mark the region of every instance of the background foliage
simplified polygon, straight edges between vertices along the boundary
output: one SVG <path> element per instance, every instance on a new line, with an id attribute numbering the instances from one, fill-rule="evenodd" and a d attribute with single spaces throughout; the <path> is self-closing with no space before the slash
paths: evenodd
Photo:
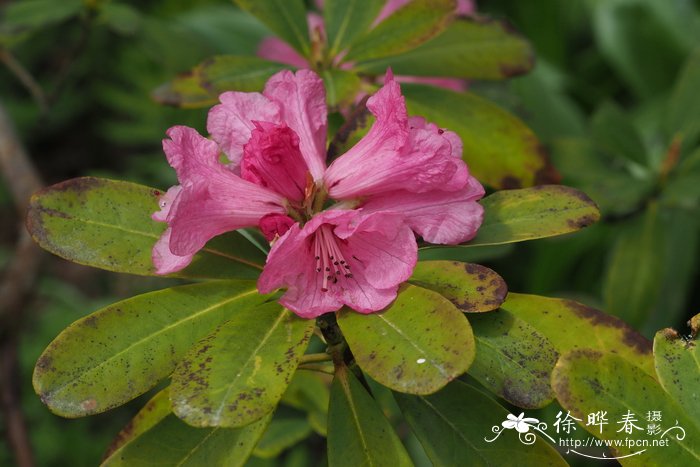
<path id="1" fill-rule="evenodd" d="M 518 114 L 534 130 L 566 184 L 586 191 L 601 208 L 603 221 L 575 235 L 527 243 L 448 252 L 466 261 L 478 261 L 499 272 L 512 291 L 571 298 L 619 316 L 651 339 L 658 329 L 671 327 L 685 331 L 685 322 L 699 309 L 697 253 L 700 206 L 700 104 L 696 90 L 700 84 L 700 5 L 689 0 L 590 0 L 519 2 L 484 0 L 477 4 L 480 13 L 508 19 L 534 46 L 538 64 L 530 74 L 506 81 L 472 81 L 470 90 Z M 34 0 L 5 4 L 0 27 L 2 100 L 47 184 L 82 175 L 96 175 L 165 187 L 176 182 L 158 146 L 166 128 L 178 122 L 203 130 L 205 110 L 161 106 L 150 98 L 152 91 L 182 72 L 216 54 L 254 55 L 259 40 L 269 33 L 267 28 L 226 1 L 155 0 L 151 2 L 79 1 Z M 115 435 L 147 400 L 157 407 L 160 396 L 153 392 L 111 413 L 79 420 L 63 420 L 51 415 L 34 395 L 28 377 L 41 351 L 69 323 L 116 300 L 161 287 L 165 281 L 102 273 L 52 258 L 46 260 L 33 301 L 27 306 L 21 340 L 23 405 L 39 465 L 96 465 Z M 285 396 L 285 405 L 255 453 L 251 465 L 304 465 L 322 461 L 325 399 L 340 396 L 337 387 L 310 398 L 306 388 L 323 383 L 312 378 Z M 6 265 L 11 257 L 19 215 L 14 211 L 8 191 L 3 185 L 0 200 L 3 219 L 11 219 L 0 233 L 0 264 Z M 512 303 L 504 309 L 523 321 L 523 334 L 533 326 L 548 337 L 558 351 L 565 343 L 552 341 L 551 334 L 527 320 L 527 297 L 512 294 Z M 399 410 L 379 386 L 374 393 L 391 420 L 397 422 Z M 17 75 L 17 62 L 37 80 L 33 97 Z M 410 455 L 419 460 L 425 456 L 413 434 L 404 440 Z M 541 398 L 533 406 L 554 398 L 547 384 L 527 391 Z M 504 382 L 494 381 L 488 389 L 517 404 L 524 402 L 503 392 Z M 420 412 L 422 403 L 406 395 L 397 405 Z M 483 385 L 490 366 L 488 360 L 471 375 Z M 615 360 L 608 365 L 620 372 L 642 371 Z M 423 259 L 441 259 L 449 253 L 427 249 Z M 574 355 L 567 362 L 572 373 L 585 364 Z M 9 450 L 0 443 L 0 464 L 10 463 Z M 356 383 L 349 376 L 344 390 L 351 395 Z M 489 317 L 469 319 L 475 330 Z M 159 428 L 177 431 L 166 417 Z M 459 399 L 457 392 L 443 397 Z"/>

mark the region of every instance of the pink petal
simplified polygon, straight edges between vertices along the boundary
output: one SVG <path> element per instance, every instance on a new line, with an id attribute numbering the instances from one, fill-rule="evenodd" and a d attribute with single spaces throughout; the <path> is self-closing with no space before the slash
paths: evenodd
<path id="1" fill-rule="evenodd" d="M 295 74 L 288 70 L 284 70 L 274 75 L 268 80 L 263 93 L 266 97 L 275 102 L 280 106 L 283 121 L 299 136 L 301 153 L 314 180 L 320 180 L 323 176 L 325 168 L 326 149 L 327 113 L 324 84 L 320 77 L 310 70 L 299 70 Z"/>
<path id="2" fill-rule="evenodd" d="M 476 7 L 475 0 L 457 0 L 457 4 L 456 13 L 457 15 L 466 16 L 473 15 L 476 11 Z"/>
<path id="3" fill-rule="evenodd" d="M 391 15 L 397 10 L 409 3 L 412 0 L 387 0 L 387 1 L 375 20 L 372 26 L 375 26 Z"/>
<path id="4" fill-rule="evenodd" d="M 190 264 L 194 255 L 192 254 L 181 256 L 173 254 L 170 250 L 171 229 L 167 228 L 153 247 L 152 254 L 152 260 L 158 274 L 169 274 L 183 269 Z"/>
<path id="5" fill-rule="evenodd" d="M 412 83 L 432 85 L 433 86 L 443 88 L 457 92 L 462 92 L 466 91 L 468 87 L 466 81 L 462 79 L 439 77 L 415 76 L 408 76 L 402 75 L 400 76 L 396 76 L 397 81 L 401 83 Z"/>
<path id="6" fill-rule="evenodd" d="M 252 132 L 250 140 L 244 147 L 244 154 L 241 165 L 241 178 L 268 188 L 282 195 L 289 200 L 300 202 L 304 199 L 308 170 L 299 148 L 299 139 L 295 132 L 284 124 L 280 125 L 263 122 L 255 122 L 255 128 Z"/>
<path id="7" fill-rule="evenodd" d="M 169 245 L 172 253 L 178 256 L 188 256 L 202 248 L 209 239 L 222 233 L 244 227 L 256 226 L 262 217 L 271 213 L 285 213 L 285 200 L 279 195 L 265 188 L 240 178 L 219 162 L 216 144 L 204 138 L 191 128 L 183 127 L 175 127 L 167 131 L 172 140 L 164 140 L 163 145 L 169 160 L 178 173 L 178 178 L 182 186 L 168 210 L 166 219 L 171 229 Z M 163 211 L 155 215 L 162 219 Z"/>
<path id="8" fill-rule="evenodd" d="M 253 121 L 260 121 L 274 123 L 281 123 L 279 105 L 259 93 L 225 92 L 218 97 L 222 103 L 211 108 L 208 115 L 207 130 L 236 168 L 242 159 L 244 145 L 249 141 L 252 131 L 255 127 Z"/>
<path id="9" fill-rule="evenodd" d="M 345 199 L 363 196 L 371 196 L 398 190 L 425 192 L 435 190 L 455 190 L 464 185 L 468 174 L 466 164 L 457 155 L 461 155 L 461 143 L 454 133 L 445 131 L 432 124 L 427 124 L 424 119 L 415 117 L 407 119 L 405 104 L 398 85 L 388 72 L 384 87 L 368 100 L 368 108 L 376 117 L 376 121 L 366 136 L 346 153 L 332 163 L 328 169 L 325 178 L 330 196 L 336 199 Z"/>
<path id="10" fill-rule="evenodd" d="M 465 242 L 474 237 L 483 220 L 483 207 L 476 201 L 484 196 L 484 189 L 476 179 L 470 176 L 467 185 L 463 189 L 450 192 L 446 191 L 435 191 L 424 193 L 413 193 L 405 191 L 398 191 L 369 199 L 362 207 L 364 212 L 368 213 L 385 211 L 401 213 L 405 216 L 405 222 L 419 235 L 427 242 L 438 244 L 457 244 Z"/>
<path id="11" fill-rule="evenodd" d="M 183 188 L 179 185 L 175 185 L 169 189 L 160 199 L 159 202 L 160 210 L 156 212 L 151 216 L 153 220 L 161 222 L 166 222 L 169 213 L 171 208 L 176 201 L 177 197 Z"/>
<path id="12" fill-rule="evenodd" d="M 287 43 L 276 37 L 270 36 L 262 40 L 258 47 L 256 54 L 259 57 L 269 60 L 289 65 L 298 68 L 303 68 L 308 66 L 308 61 Z"/>
<path id="13" fill-rule="evenodd" d="M 302 228 L 295 224 L 274 246 L 270 253 L 264 270 L 258 281 L 258 288 L 263 294 L 285 286 L 288 290 L 279 302 L 302 317 L 311 318 L 330 311 L 334 311 L 345 305 L 363 313 L 370 313 L 384 308 L 395 298 L 399 284 L 409 278 L 417 260 L 417 249 L 414 236 L 399 216 L 383 213 L 375 215 L 365 216 L 359 211 L 330 210 L 318 214 Z M 325 249 L 316 261 L 316 244 L 320 241 L 333 245 L 336 263 L 340 258 L 342 264 L 334 266 Z M 338 280 L 323 280 L 327 275 Z"/>
<path id="14" fill-rule="evenodd" d="M 286 215 L 278 214 L 269 214 L 261 218 L 259 225 L 260 230 L 268 241 L 271 242 L 276 239 L 283 236 L 296 223 L 293 219 Z"/>

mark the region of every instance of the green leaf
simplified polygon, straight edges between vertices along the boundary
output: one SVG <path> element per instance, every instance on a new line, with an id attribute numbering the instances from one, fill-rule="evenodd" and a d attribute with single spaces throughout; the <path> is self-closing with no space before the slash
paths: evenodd
<path id="1" fill-rule="evenodd" d="M 338 313 L 338 323 L 360 368 L 381 384 L 397 391 L 418 394 L 428 394 L 436 391 L 467 370 L 474 358 L 475 343 L 469 323 L 458 309 L 438 293 L 411 285 L 404 285 L 397 298 L 385 311 L 364 315 L 345 308 Z"/>
<path id="2" fill-rule="evenodd" d="M 621 456 L 644 452 L 623 460 L 624 465 L 646 466 L 651 465 L 697 465 L 700 461 L 700 446 L 692 441 L 700 438 L 700 430 L 692 419 L 685 413 L 685 409 L 671 401 L 656 380 L 618 355 L 583 349 L 568 353 L 559 360 L 552 376 L 552 386 L 562 406 L 576 417 L 586 422 L 587 414 L 602 410 L 607 411 L 608 425 L 603 425 L 602 429 L 596 425 L 582 426 L 594 436 L 609 440 L 643 439 L 666 439 L 669 445 L 645 449 L 641 447 L 627 447 L 624 443 L 611 449 L 615 455 Z M 658 435 L 648 435 L 645 431 L 647 414 L 651 411 L 660 411 L 662 416 L 660 424 L 663 431 Z M 634 434 L 628 434 L 621 427 L 620 420 L 628 411 L 632 413 L 640 430 L 632 429 Z M 676 422 L 685 432 L 682 437 L 678 428 L 672 429 Z"/>
<path id="3" fill-rule="evenodd" d="M 660 222 L 659 207 L 655 204 L 651 204 L 642 216 L 620 233 L 610 255 L 603 286 L 603 296 L 605 303 L 605 308 L 609 313 L 617 316 L 637 329 L 646 322 L 653 312 L 656 300 L 659 295 L 663 276 L 663 245 L 665 224 Z"/>
<path id="4" fill-rule="evenodd" d="M 383 0 L 325 0 L 323 6 L 323 13 L 330 57 L 335 57 L 340 52 L 353 45 L 356 39 L 364 34 L 370 27 L 384 5 Z"/>
<path id="5" fill-rule="evenodd" d="M 591 134 L 596 144 L 604 151 L 615 157 L 621 157 L 627 160 L 645 167 L 648 163 L 646 150 L 639 134 L 631 121 L 630 115 L 625 114 L 615 103 L 609 102 L 602 105 L 593 116 L 591 124 Z"/>
<path id="6" fill-rule="evenodd" d="M 483 222 L 475 238 L 464 245 L 468 246 L 493 245 L 523 241 L 560 235 L 576 231 L 591 225 L 599 219 L 600 214 L 596 205 L 587 195 L 573 188 L 557 185 L 545 185 L 525 189 L 498 191 L 484 198 L 481 203 L 485 211 Z"/>
<path id="7" fill-rule="evenodd" d="M 256 17 L 278 36 L 302 54 L 308 58 L 310 50 L 306 12 L 303 0 L 233 0 L 237 5 Z"/>
<path id="8" fill-rule="evenodd" d="M 412 466 L 410 459 L 399 439 L 377 403 L 346 367 L 341 366 L 337 368 L 331 388 L 328 422 L 328 459 L 329 467 L 387 466 Z"/>
<path id="9" fill-rule="evenodd" d="M 111 2 L 100 7 L 99 21 L 103 22 L 110 28 L 117 33 L 122 35 L 131 36 L 138 32 L 141 27 L 143 22 L 143 18 L 137 9 L 127 4 Z"/>
<path id="10" fill-rule="evenodd" d="M 356 42 L 345 57 L 344 61 L 357 61 L 375 59 L 393 55 L 412 49 L 434 37 L 444 30 L 453 18 L 455 7 L 455 0 L 414 0 L 396 11 L 363 36 L 357 39 Z"/>
<path id="11" fill-rule="evenodd" d="M 526 408 L 538 408 L 549 404 L 554 397 L 550 387 L 550 376 L 559 355 L 552 343 L 531 325 L 506 310 L 500 310 L 496 312 L 469 316 L 476 342 L 476 356 L 469 370 L 469 374 L 491 391 L 516 406 Z"/>
<path id="12" fill-rule="evenodd" d="M 671 136 L 679 132 L 686 136 L 689 134 L 700 130 L 700 95 L 697 91 L 700 86 L 700 48 L 694 51 L 688 59 L 674 87 L 670 98 L 668 102 L 668 107 L 664 122 L 668 135 Z"/>
<path id="13" fill-rule="evenodd" d="M 698 343 L 698 332 L 700 332 L 700 314 L 693 317 L 689 322 L 691 329 L 691 334 L 687 339 L 674 330 L 669 328 L 658 331 L 654 339 L 654 354 L 656 371 L 662 387 L 685 411 L 688 415 L 696 421 L 700 420 L 700 374 L 700 347 Z"/>
<path id="14" fill-rule="evenodd" d="M 313 429 L 321 435 L 326 436 L 327 432 L 326 424 L 329 399 L 329 387 L 320 374 L 309 371 L 297 371 L 294 375 L 280 402 L 308 413 L 308 419 Z"/>
<path id="15" fill-rule="evenodd" d="M 285 450 L 293 446 L 309 436 L 312 432 L 312 428 L 307 419 L 295 417 L 287 417 L 283 418 L 274 418 L 270 424 L 255 448 L 254 452 L 255 456 L 263 458 L 274 458 L 278 456 Z"/>
<path id="16" fill-rule="evenodd" d="M 152 247 L 166 228 L 166 223 L 152 221 L 150 215 L 159 209 L 158 200 L 162 192 L 152 188 L 127 182 L 88 177 L 69 180 L 46 188 L 32 195 L 27 216 L 27 228 L 36 242 L 43 248 L 65 259 L 78 263 L 111 271 L 142 275 L 156 275 L 151 258 Z M 191 278 L 257 278 L 265 261 L 265 255 L 254 247 L 236 231 L 212 240 L 196 254 L 191 265 L 173 276 Z"/>
<path id="17" fill-rule="evenodd" d="M 432 76 L 479 79 L 502 79 L 526 73 L 534 66 L 534 53 L 529 43 L 516 34 L 503 23 L 497 21 L 460 18 L 449 25 L 443 33 L 414 49 L 399 55 L 358 63 L 355 69 L 378 74 L 383 74 L 389 66 L 396 74 L 415 76 Z"/>
<path id="18" fill-rule="evenodd" d="M 463 157 L 469 166 L 471 172 L 478 180 L 495 188 L 517 188 L 538 184 L 555 182 L 558 178 L 556 173 L 547 160 L 535 135 L 520 119 L 492 103 L 471 93 L 457 93 L 441 88 L 404 83 L 402 87 L 409 114 L 422 116 L 441 127 L 456 132 L 461 138 L 463 145 Z"/>
<path id="19" fill-rule="evenodd" d="M 451 261 L 418 261 L 409 282 L 415 285 L 437 292 L 449 300 L 461 311 L 471 313 L 486 312 L 498 308 L 505 299 L 507 292 L 507 283 L 494 271 L 481 265 Z"/>
<path id="20" fill-rule="evenodd" d="M 193 426 L 241 427 L 261 418 L 275 408 L 283 394 L 306 348 L 314 326 L 314 320 L 303 320 L 276 303 L 271 303 L 259 307 L 242 310 L 195 346 L 178 365 L 172 376 L 171 395 L 174 414 Z"/>
<path id="21" fill-rule="evenodd" d="M 268 298 L 258 294 L 253 281 L 221 281 L 182 286 L 137 296 L 111 305 L 77 321 L 67 328 L 48 346 L 37 362 L 33 377 L 34 389 L 54 413 L 67 417 L 77 417 L 102 412 L 122 404 L 145 392 L 171 373 L 177 364 L 194 344 L 235 313 L 243 313 Z"/>
<path id="22" fill-rule="evenodd" d="M 592 349 L 608 352 L 615 352 L 633 364 L 640 367 L 648 374 L 654 376 L 655 372 L 651 352 L 651 342 L 625 323 L 619 319 L 574 301 L 530 295 L 518 294 L 510 292 L 502 308 L 530 324 L 548 339 L 560 354 L 577 349 Z"/>
<path id="23" fill-rule="evenodd" d="M 150 425 L 147 430 L 136 435 L 107 458 L 101 466 L 108 467 L 142 467 L 153 466 L 155 461 L 159 465 L 195 466 L 225 466 L 238 467 L 243 466 L 272 418 L 271 414 L 259 421 L 239 429 L 215 428 L 196 428 L 188 425 L 171 414 L 163 413 L 161 409 L 169 403 L 167 389 L 155 396 L 137 415 L 132 423 L 140 419 L 148 419 Z M 148 413 L 154 408 L 158 408 L 159 414 Z"/>
<path id="24" fill-rule="evenodd" d="M 109 459 L 116 452 L 122 449 L 125 445 L 139 437 L 155 426 L 172 413 L 168 389 L 167 387 L 155 395 L 134 417 L 118 434 L 106 452 L 104 458 Z"/>
<path id="25" fill-rule="evenodd" d="M 342 108 L 353 104 L 356 96 L 362 83 L 360 77 L 355 73 L 334 69 L 329 70 L 325 70 L 320 74 L 325 84 L 327 104 L 331 109 Z"/>
<path id="26" fill-rule="evenodd" d="M 187 108 L 207 107 L 217 103 L 218 97 L 222 92 L 229 91 L 251 92 L 262 90 L 266 81 L 271 75 L 289 66 L 253 57 L 222 55 L 209 58 L 192 69 L 178 76 L 173 80 L 162 85 L 153 91 L 153 98 L 163 104 Z"/>
<path id="27" fill-rule="evenodd" d="M 539 437 L 533 445 L 525 445 L 514 436 L 510 439 L 506 433 L 493 443 L 486 442 L 485 437 L 490 438 L 491 432 L 489 424 L 498 425 L 507 418 L 508 411 L 486 394 L 461 381 L 454 381 L 437 393 L 427 396 L 414 396 L 397 393 L 394 396 L 409 424 L 423 446 L 429 458 L 435 466 L 454 466 L 458 465 L 485 466 L 513 465 L 517 461 L 517 466 L 530 466 L 537 467 L 545 465 L 564 466 L 568 465 L 555 450 Z"/>

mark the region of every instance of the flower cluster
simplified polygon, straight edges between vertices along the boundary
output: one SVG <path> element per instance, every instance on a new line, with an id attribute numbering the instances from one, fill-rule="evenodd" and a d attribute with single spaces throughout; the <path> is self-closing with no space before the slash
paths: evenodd
<path id="1" fill-rule="evenodd" d="M 270 78 L 262 93 L 226 92 L 220 96 L 220 103 L 210 110 L 207 125 L 211 141 L 187 126 L 172 127 L 162 145 L 170 164 L 176 171 L 180 184 L 169 189 L 161 200 L 161 209 L 152 217 L 169 225 L 153 249 L 153 261 L 159 274 L 168 274 L 186 267 L 209 239 L 225 232 L 247 227 L 258 227 L 273 244 L 257 286 L 261 294 L 286 287 L 280 302 L 303 318 L 311 318 L 346 305 L 363 314 L 383 309 L 396 297 L 398 286 L 409 278 L 417 260 L 416 234 L 431 243 L 456 244 L 472 239 L 481 223 L 484 209 L 476 202 L 485 192 L 463 162 L 460 137 L 418 117 L 409 117 L 399 85 L 388 72 L 383 87 L 366 102 L 376 121 L 357 144 L 326 166 L 327 110 L 323 82 L 313 71 L 301 70 L 294 73 L 283 70 Z M 229 163 L 221 163 L 220 151 L 227 156 Z"/>

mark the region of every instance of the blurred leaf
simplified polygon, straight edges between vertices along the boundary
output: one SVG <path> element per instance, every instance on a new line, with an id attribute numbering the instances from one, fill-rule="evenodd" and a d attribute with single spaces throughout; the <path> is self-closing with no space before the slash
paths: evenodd
<path id="1" fill-rule="evenodd" d="M 700 95 L 697 91 L 700 86 L 700 47 L 690 55 L 676 82 L 669 100 L 664 122 L 668 135 L 671 136 L 678 132 L 685 136 L 700 131 Z"/>
<path id="2" fill-rule="evenodd" d="M 346 71 L 334 69 L 324 70 L 321 74 L 324 82 L 326 93 L 327 105 L 332 109 L 352 105 L 362 83 L 360 78 L 357 74 Z"/>
<path id="3" fill-rule="evenodd" d="M 455 6 L 455 0 L 414 0 L 397 10 L 364 35 L 356 39 L 355 43 L 343 60 L 356 62 L 357 61 L 380 58 L 397 54 L 414 48 L 441 33 L 449 24 L 453 17 Z"/>
<path id="4" fill-rule="evenodd" d="M 597 145 L 614 157 L 621 157 L 645 167 L 649 162 L 646 155 L 647 151 L 636 129 L 630 120 L 630 116 L 624 113 L 618 106 L 611 102 L 607 102 L 600 107 L 592 118 L 591 127 L 591 136 Z"/>
<path id="5" fill-rule="evenodd" d="M 559 360 L 552 376 L 552 386 L 562 406 L 578 419 L 586 420 L 587 414 L 596 412 L 602 408 L 606 410 L 610 424 L 601 428 L 597 425 L 580 425 L 594 436 L 604 439 L 623 440 L 619 447 L 610 448 L 615 456 L 623 456 L 643 451 L 642 455 L 619 460 L 624 465 L 637 466 L 660 465 L 696 465 L 700 459 L 700 448 L 690 440 L 698 439 L 700 431 L 694 421 L 686 414 L 685 410 L 670 400 L 654 378 L 615 354 L 583 349 L 570 352 Z M 632 436 L 618 426 L 623 416 L 631 412 L 638 426 L 644 423 L 644 417 L 651 410 L 662 412 L 662 432 L 653 439 L 667 439 L 669 444 L 657 449 L 645 449 L 625 446 L 624 440 Z M 639 436 L 646 435 L 645 427 L 639 427 L 640 432 L 633 431 Z M 679 428 L 671 428 L 674 421 L 685 431 L 681 435 Z"/>
<path id="6" fill-rule="evenodd" d="M 505 190 L 496 192 L 484 198 L 481 203 L 485 211 L 484 220 L 475 238 L 463 246 L 493 245 L 523 241 L 565 234 L 585 228 L 598 220 L 600 215 L 596 205 L 584 193 L 569 187 L 557 185 L 546 185 L 517 190 Z"/>
<path id="7" fill-rule="evenodd" d="M 554 397 L 550 387 L 550 376 L 559 355 L 557 351 L 547 338 L 526 322 L 505 310 L 500 310 L 495 312 L 468 316 L 476 341 L 476 357 L 468 372 L 489 390 L 514 405 L 524 408 L 538 408 L 547 405 Z"/>
<path id="8" fill-rule="evenodd" d="M 329 399 L 329 388 L 327 383 L 323 381 L 318 373 L 307 371 L 297 371 L 294 375 L 288 387 L 281 400 L 281 402 L 297 409 L 308 412 L 308 419 L 313 429 L 323 436 L 327 434 L 326 424 Z"/>
<path id="9" fill-rule="evenodd" d="M 378 74 L 383 74 L 389 66 L 397 74 L 414 76 L 434 76 L 479 79 L 502 79 L 526 73 L 533 67 L 534 55 L 528 42 L 516 34 L 503 23 L 497 21 L 460 18 L 452 23 L 443 33 L 414 49 L 399 55 L 357 63 L 355 68 L 362 71 Z"/>
<path id="10" fill-rule="evenodd" d="M 336 369 L 336 373 L 332 383 L 328 419 L 328 467 L 386 466 L 409 467 L 413 465 L 401 442 L 376 402 L 346 367 L 341 366 Z"/>
<path id="11" fill-rule="evenodd" d="M 491 311 L 499 307 L 505 299 L 507 292 L 507 285 L 503 279 L 492 270 L 481 265 L 448 261 L 419 261 L 415 267 L 409 282 L 417 286 L 435 291 L 452 302 L 461 311 L 470 313 Z"/>
<path id="12" fill-rule="evenodd" d="M 695 172 L 679 173 L 668 181 L 661 194 L 663 205 L 668 205 L 689 210 L 697 209 L 700 205 L 700 171 Z"/>
<path id="13" fill-rule="evenodd" d="M 123 35 L 133 35 L 138 32 L 142 24 L 142 17 L 139 11 L 129 5 L 122 3 L 117 3 L 112 1 L 107 3 L 100 7 L 98 20 L 103 22 L 109 27 L 116 32 Z"/>
<path id="14" fill-rule="evenodd" d="M 139 433 L 129 433 L 129 441 L 110 454 L 101 466 L 108 467 L 140 467 L 153 466 L 155 461 L 161 465 L 189 466 L 193 467 L 223 465 L 234 467 L 243 466 L 250 455 L 256 443 L 269 423 L 272 416 L 268 416 L 259 421 L 239 429 L 209 428 L 208 429 L 191 427 L 169 413 L 168 391 L 164 390 L 157 394 L 136 416 L 122 433 L 127 432 L 134 426 L 139 426 Z M 147 420 L 147 428 L 141 425 Z M 164 412 L 164 407 L 168 407 L 168 413 Z M 155 408 L 157 412 L 150 412 Z"/>
<path id="15" fill-rule="evenodd" d="M 27 228 L 36 242 L 43 248 L 65 259 L 78 263 L 112 271 L 143 275 L 156 275 L 151 257 L 153 246 L 166 227 L 165 223 L 152 221 L 150 216 L 159 209 L 158 200 L 162 192 L 152 188 L 127 182 L 88 177 L 83 177 L 66 181 L 41 190 L 32 196 L 27 216 Z M 237 232 L 232 232 L 212 240 L 197 254 L 189 267 L 173 276 L 196 278 L 257 278 L 265 261 L 265 255 L 254 247 Z"/>
<path id="16" fill-rule="evenodd" d="M 660 222 L 658 205 L 653 204 L 648 207 L 643 216 L 635 221 L 619 234 L 611 253 L 603 285 L 603 296 L 605 303 L 605 308 L 608 312 L 617 316 L 634 327 L 640 327 L 651 315 L 661 288 L 663 259 L 664 224 Z"/>
<path id="17" fill-rule="evenodd" d="M 248 57 L 228 55 L 222 55 L 210 58 L 153 91 L 153 98 L 163 104 L 188 108 L 194 108 L 210 106 L 216 103 L 220 94 L 226 91 L 252 92 L 262 90 L 268 77 L 288 66 L 254 57 Z"/>
<path id="18" fill-rule="evenodd" d="M 438 392 L 428 396 L 414 396 L 397 393 L 394 396 L 409 424 L 419 439 L 434 466 L 453 466 L 460 465 L 483 466 L 513 465 L 538 467 L 543 465 L 558 466 L 568 465 L 555 450 L 539 437 L 533 445 L 525 445 L 514 436 L 509 439 L 507 433 L 493 443 L 484 442 L 485 437 L 491 431 L 485 428 L 492 423 L 497 426 L 506 419 L 508 411 L 486 394 L 475 388 L 460 381 L 454 381 Z"/>
<path id="19" fill-rule="evenodd" d="M 323 4 L 323 13 L 330 57 L 336 57 L 338 53 L 353 45 L 358 37 L 362 36 L 370 27 L 384 5 L 383 0 L 325 0 Z"/>
<path id="20" fill-rule="evenodd" d="M 170 392 L 174 413 L 189 424 L 195 426 L 242 427 L 262 417 L 275 409 L 287 386 L 305 350 L 314 326 L 314 320 L 303 320 L 274 302 L 242 310 L 191 349 L 173 372 Z"/>
<path id="21" fill-rule="evenodd" d="M 263 458 L 273 458 L 277 457 L 285 450 L 293 446 L 309 436 L 312 431 L 310 424 L 305 418 L 273 418 L 262 437 L 256 446 L 254 452 L 255 456 Z"/>
<path id="22" fill-rule="evenodd" d="M 641 97 L 651 97 L 656 93 L 661 92 L 670 86 L 683 60 L 685 53 L 683 45 L 678 43 L 675 37 L 672 24 L 666 24 L 651 5 L 658 2 L 642 0 L 608 0 L 594 2 L 593 28 L 598 46 L 605 57 L 637 95 Z"/>
<path id="23" fill-rule="evenodd" d="M 85 6 L 83 0 L 63 0 L 59 2 L 52 0 L 24 0 L 20 2 L 12 2 L 3 6 L 0 22 L 0 45 L 13 45 L 27 35 L 53 23 L 57 23 L 77 15 L 84 10 Z"/>
<path id="24" fill-rule="evenodd" d="M 436 391 L 467 370 L 474 358 L 474 339 L 468 321 L 458 309 L 438 293 L 415 286 L 405 285 L 400 291 L 398 297 L 385 311 L 369 314 L 362 314 L 343 308 L 338 314 L 338 323 L 360 368 L 379 383 L 397 391 L 415 394 L 428 394 Z"/>
<path id="25" fill-rule="evenodd" d="M 120 405 L 145 392 L 170 374 L 180 360 L 192 346 L 230 316 L 232 312 L 244 313 L 267 298 L 258 294 L 253 281 L 223 281 L 177 287 L 140 295 L 111 305 L 75 322 L 61 333 L 46 349 L 37 362 L 33 377 L 35 390 L 52 411 L 64 417 L 76 417 L 98 413 Z"/>
<path id="26" fill-rule="evenodd" d="M 298 51 L 304 56 L 309 57 L 310 51 L 306 11 L 303 0 L 233 0 L 237 5 L 256 17 L 278 36 Z"/>
<path id="27" fill-rule="evenodd" d="M 565 181 L 573 184 L 582 190 L 598 204 L 603 214 L 625 215 L 636 210 L 653 191 L 656 182 L 653 177 L 639 178 L 634 176 L 624 167 L 597 151 L 588 140 L 580 139 L 566 139 L 555 142 L 553 156 L 554 165 L 563 173 Z"/>
<path id="28" fill-rule="evenodd" d="M 403 84 L 402 88 L 405 96 L 409 114 L 422 116 L 441 127 L 454 131 L 461 137 L 463 145 L 463 156 L 474 176 L 482 182 L 496 188 L 515 188 L 556 181 L 556 174 L 544 156 L 536 136 L 518 118 L 490 102 L 470 93 L 458 93 L 429 86 Z"/>
<path id="29" fill-rule="evenodd" d="M 698 346 L 698 333 L 700 329 L 700 314 L 694 316 L 689 322 L 691 329 L 691 334 L 687 337 L 682 336 L 674 330 L 669 328 L 658 331 L 654 339 L 654 350 L 655 366 L 661 386 L 685 411 L 688 415 L 696 421 L 700 420 L 700 380 L 700 346 Z"/>
<path id="30" fill-rule="evenodd" d="M 606 352 L 613 352 L 637 366 L 650 375 L 655 376 L 650 342 L 627 324 L 619 319 L 574 301 L 533 295 L 518 294 L 510 292 L 502 308 L 531 325 L 551 342 L 560 354 L 577 349 L 593 349 Z"/>

